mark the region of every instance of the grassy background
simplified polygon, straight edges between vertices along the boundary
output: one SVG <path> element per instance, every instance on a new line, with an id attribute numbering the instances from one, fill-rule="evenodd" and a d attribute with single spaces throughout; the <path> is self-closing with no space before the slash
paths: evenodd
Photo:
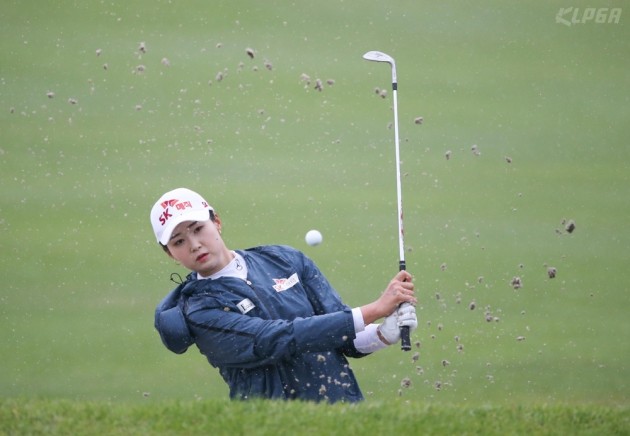
<path id="1" fill-rule="evenodd" d="M 217 372 L 193 349 L 181 357 L 166 352 L 153 328 L 153 308 L 171 287 L 170 272 L 185 273 L 157 248 L 147 219 L 151 205 L 166 190 L 183 185 L 201 192 L 223 216 L 226 240 L 231 249 L 276 242 L 296 246 L 314 258 L 348 303 L 357 306 L 377 297 L 397 268 L 396 212 L 391 96 L 379 98 L 374 88 L 389 89 L 390 68 L 360 59 L 367 50 L 382 50 L 397 59 L 408 269 L 415 275 L 420 297 L 419 360 L 394 348 L 351 363 L 370 402 L 398 398 L 429 404 L 628 404 L 628 302 L 630 150 L 629 67 L 630 32 L 625 14 L 618 24 L 583 23 L 567 27 L 554 21 L 562 2 L 508 3 L 488 0 L 471 6 L 453 2 L 351 2 L 335 0 L 310 3 L 224 1 L 52 2 L 27 3 L 5 0 L 0 11 L 0 239 L 2 244 L 0 306 L 1 395 L 6 398 L 29 397 L 136 402 L 226 398 L 227 390 Z M 302 238 L 311 227 L 324 233 L 324 245 L 311 249 Z M 302 74 L 335 83 L 319 92 L 299 79 Z M 622 3 L 572 1 L 572 7 L 622 7 Z M 576 220 L 575 233 L 562 232 L 562 219 Z M 548 279 L 545 265 L 557 267 L 557 278 Z M 524 281 L 519 291 L 509 285 L 515 275 Z M 412 379 L 411 388 L 400 390 L 403 377 Z M 248 46 L 257 52 L 253 60 L 245 54 Z M 500 320 L 487 323 L 486 313 Z"/>
<path id="2" fill-rule="evenodd" d="M 569 407 L 560 405 L 481 407 L 465 407 L 450 405 L 415 404 L 413 408 L 404 405 L 404 400 L 383 402 L 379 401 L 357 405 L 269 402 L 254 401 L 230 403 L 222 400 L 190 401 L 165 401 L 158 404 L 129 404 L 59 400 L 0 400 L 0 421 L 6 434 L 55 435 L 91 435 L 95 434 L 116 435 L 177 434 L 266 435 L 313 434 L 345 435 L 350 434 L 381 434 L 389 432 L 430 435 L 459 434 L 503 435 L 514 434 L 556 435 L 560 434 L 583 435 L 616 435 L 627 434 L 629 409 L 588 405 Z"/>

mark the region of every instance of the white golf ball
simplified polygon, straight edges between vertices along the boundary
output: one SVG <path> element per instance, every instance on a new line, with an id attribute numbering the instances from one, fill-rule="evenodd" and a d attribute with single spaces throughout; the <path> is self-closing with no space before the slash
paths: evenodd
<path id="1" fill-rule="evenodd" d="M 306 243 L 311 246 L 315 246 L 320 244 L 321 243 L 322 243 L 323 238 L 321 233 L 317 230 L 311 230 L 306 233 L 305 238 Z"/>

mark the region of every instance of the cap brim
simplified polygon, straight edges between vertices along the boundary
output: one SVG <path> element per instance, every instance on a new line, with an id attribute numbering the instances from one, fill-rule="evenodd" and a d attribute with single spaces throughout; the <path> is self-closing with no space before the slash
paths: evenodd
<path id="1" fill-rule="evenodd" d="M 167 245 L 171 237 L 174 230 L 180 223 L 188 221 L 199 221 L 201 222 L 210 220 L 209 209 L 206 210 L 196 211 L 192 211 L 186 214 L 181 215 L 174 217 L 168 223 L 165 227 L 163 232 L 159 240 L 162 245 Z"/>

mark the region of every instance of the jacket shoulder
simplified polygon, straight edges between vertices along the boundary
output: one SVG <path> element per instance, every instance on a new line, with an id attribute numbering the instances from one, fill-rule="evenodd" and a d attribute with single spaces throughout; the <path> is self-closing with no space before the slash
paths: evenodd
<path id="1" fill-rule="evenodd" d="M 183 285 L 180 285 L 169 293 L 157 306 L 155 311 L 154 324 L 165 347 L 176 354 L 183 354 L 194 342 L 192 336 L 188 328 L 183 310 L 183 300 L 182 291 Z"/>

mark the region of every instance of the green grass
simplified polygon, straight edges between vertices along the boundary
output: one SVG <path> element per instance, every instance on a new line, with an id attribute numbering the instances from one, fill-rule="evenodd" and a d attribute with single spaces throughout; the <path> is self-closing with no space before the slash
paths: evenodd
<path id="1" fill-rule="evenodd" d="M 497 415 L 506 424 L 522 410 L 529 417 L 515 433 L 547 431 L 536 426 L 551 413 L 568 434 L 582 415 L 593 429 L 601 416 L 623 409 L 626 429 L 630 371 L 628 307 L 630 186 L 629 28 L 624 14 L 618 24 L 588 23 L 567 27 L 554 22 L 560 3 L 453 2 L 362 2 L 361 6 L 335 0 L 313 3 L 223 1 L 213 2 L 41 2 L 34 4 L 8 0 L 0 11 L 0 264 L 1 394 L 4 413 L 44 413 L 42 425 L 68 425 L 74 414 L 79 426 L 112 408 L 111 433 L 119 432 L 119 422 L 147 415 L 145 431 L 169 431 L 160 414 L 174 407 L 187 417 L 208 406 L 228 415 L 264 405 L 224 405 L 227 389 L 219 375 L 194 348 L 181 357 L 166 352 L 153 328 L 153 307 L 171 287 L 170 272 L 186 273 L 156 248 L 147 217 L 154 200 L 168 189 L 185 185 L 205 195 L 223 216 L 225 238 L 231 249 L 275 242 L 292 245 L 311 255 L 349 304 L 358 306 L 376 298 L 397 269 L 397 252 L 391 99 L 376 97 L 374 87 L 389 88 L 389 68 L 360 59 L 365 50 L 382 50 L 397 58 L 408 270 L 415 275 L 419 296 L 418 362 L 394 348 L 351 363 L 368 401 L 358 409 L 272 404 L 279 409 L 304 407 L 316 422 L 329 412 L 337 419 L 356 413 L 378 414 L 380 406 L 399 399 L 400 379 L 410 376 L 413 388 L 402 391 L 402 401 L 421 413 L 440 432 L 460 415 L 463 425 L 481 433 L 472 417 Z M 335 83 L 319 93 L 299 80 L 302 73 Z M 302 237 L 312 227 L 324 233 L 324 244 L 308 248 Z M 558 234 L 563 218 L 576 220 L 576 232 Z M 520 276 L 524 287 L 515 291 L 508 283 Z M 548 279 L 545 266 L 557 267 L 557 278 Z M 244 53 L 247 46 L 257 50 L 253 61 Z M 424 116 L 424 125 L 413 124 L 416 116 Z M 572 7 L 595 7 L 577 0 Z M 487 323 L 486 312 L 500 320 Z M 137 52 L 143 40 L 149 51 Z"/>
<path id="2" fill-rule="evenodd" d="M 543 405 L 534 407 L 449 406 L 411 405 L 402 400 L 358 405 L 330 405 L 306 403 L 260 402 L 232 403 L 220 400 L 193 402 L 160 402 L 156 404 L 147 399 L 145 403 L 131 406 L 125 404 L 92 402 L 82 403 L 66 401 L 34 400 L 22 401 L 16 400 L 2 401 L 0 409 L 0 430 L 5 434 L 55 435 L 60 434 L 86 435 L 90 434 L 117 435 L 175 434 L 266 435 L 311 434 L 345 435 L 350 434 L 379 434 L 388 433 L 437 435 L 448 434 L 478 434 L 489 435 L 522 434 L 551 435 L 562 434 L 585 435 L 627 435 L 630 415 L 627 408 L 592 406 Z"/>

